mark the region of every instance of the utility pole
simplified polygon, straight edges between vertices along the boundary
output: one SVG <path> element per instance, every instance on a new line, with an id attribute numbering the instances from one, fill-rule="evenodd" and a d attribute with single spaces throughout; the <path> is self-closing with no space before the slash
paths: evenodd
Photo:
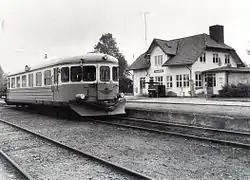
<path id="1" fill-rule="evenodd" d="M 147 15 L 151 13 L 149 12 L 143 12 L 144 26 L 144 31 L 145 39 L 145 43 L 146 51 L 148 47 L 147 42 Z"/>

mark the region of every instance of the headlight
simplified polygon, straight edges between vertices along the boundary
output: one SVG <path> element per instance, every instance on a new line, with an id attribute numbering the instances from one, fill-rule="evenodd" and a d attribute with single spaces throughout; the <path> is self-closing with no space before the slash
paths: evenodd
<path id="1" fill-rule="evenodd" d="M 82 99 L 82 100 L 86 98 L 85 94 L 76 94 L 75 97 L 77 99 Z"/>
<path id="2" fill-rule="evenodd" d="M 124 98 L 124 93 L 119 93 L 118 96 L 120 98 Z"/>

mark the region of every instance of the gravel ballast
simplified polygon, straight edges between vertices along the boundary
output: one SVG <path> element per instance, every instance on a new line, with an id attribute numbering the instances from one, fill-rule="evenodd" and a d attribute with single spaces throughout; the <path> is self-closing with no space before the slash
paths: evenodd
<path id="1" fill-rule="evenodd" d="M 119 164 L 145 174 L 156 179 L 242 179 L 250 178 L 250 151 L 244 149 L 188 139 L 152 133 L 136 130 L 86 122 L 73 121 L 53 118 L 27 112 L 17 111 L 14 109 L 1 109 L 1 118 L 20 125 L 71 145 L 82 150 Z"/>

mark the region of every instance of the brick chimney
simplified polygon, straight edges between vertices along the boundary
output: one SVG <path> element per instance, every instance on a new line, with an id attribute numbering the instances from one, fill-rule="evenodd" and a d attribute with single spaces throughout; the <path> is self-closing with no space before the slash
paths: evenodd
<path id="1" fill-rule="evenodd" d="M 224 43 L 224 26 L 220 25 L 213 25 L 215 26 L 210 26 L 209 29 L 209 33 L 212 38 L 219 43 Z"/>

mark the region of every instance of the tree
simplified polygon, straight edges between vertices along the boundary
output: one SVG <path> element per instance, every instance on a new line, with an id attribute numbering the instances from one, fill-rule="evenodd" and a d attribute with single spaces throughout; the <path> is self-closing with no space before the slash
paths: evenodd
<path id="1" fill-rule="evenodd" d="M 100 38 L 98 43 L 94 46 L 94 52 L 97 52 L 107 54 L 113 56 L 117 58 L 119 62 L 119 75 L 120 91 L 122 92 L 126 92 L 131 91 L 131 86 L 128 86 L 130 85 L 126 83 L 130 82 L 131 84 L 131 80 L 128 77 L 128 76 L 126 69 L 128 68 L 128 64 L 123 54 L 120 52 L 115 39 L 110 32 L 106 34 L 103 34 Z"/>
<path id="2" fill-rule="evenodd" d="M 7 88 L 7 80 L 6 75 L 5 75 L 3 70 L 2 69 L 1 65 L 0 68 L 0 96 L 2 96 L 6 94 Z"/>

